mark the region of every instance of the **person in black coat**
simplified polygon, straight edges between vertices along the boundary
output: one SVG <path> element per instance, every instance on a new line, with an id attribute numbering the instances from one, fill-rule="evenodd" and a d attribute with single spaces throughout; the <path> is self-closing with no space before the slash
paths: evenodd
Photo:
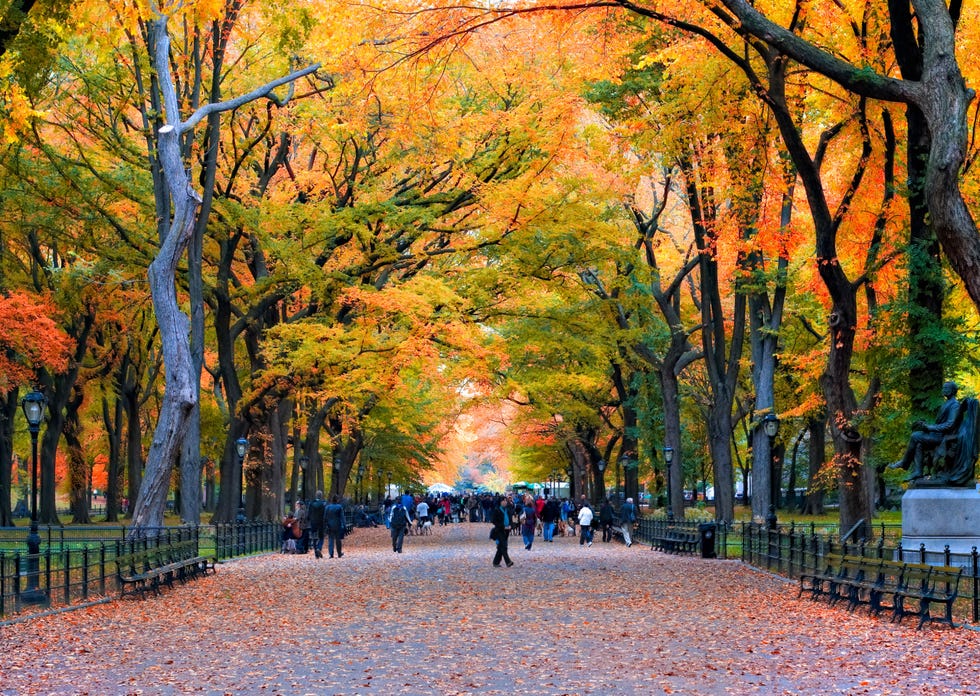
<path id="1" fill-rule="evenodd" d="M 599 511 L 599 522 L 603 532 L 602 541 L 609 542 L 612 538 L 612 528 L 615 518 L 615 513 L 609 498 L 605 498 L 603 501 Z"/>
<path id="2" fill-rule="evenodd" d="M 343 506 L 339 503 L 339 496 L 335 494 L 332 496 L 330 504 L 325 507 L 324 514 L 324 519 L 328 541 L 328 553 L 331 559 L 334 557 L 334 551 L 336 547 L 337 557 L 343 557 L 342 542 L 346 526 Z"/>
<path id="3" fill-rule="evenodd" d="M 560 505 L 555 497 L 551 496 L 546 501 L 541 513 L 542 523 L 542 537 L 544 542 L 553 542 L 553 537 L 556 525 L 561 513 Z"/>
<path id="4" fill-rule="evenodd" d="M 326 503 L 323 497 L 322 491 L 317 491 L 314 500 L 309 506 L 308 519 L 310 527 L 310 531 L 311 539 L 316 558 L 323 558 L 322 550 L 326 527 L 325 526 L 325 513 Z"/>
<path id="5" fill-rule="evenodd" d="M 490 515 L 490 520 L 493 527 L 492 531 L 494 540 L 496 544 L 496 551 L 493 561 L 493 567 L 500 567 L 501 560 L 505 561 L 507 568 L 514 565 L 508 554 L 508 540 L 511 529 L 511 519 L 515 513 L 509 498 L 502 497 L 498 505 L 493 508 Z"/>
<path id="6" fill-rule="evenodd" d="M 392 505 L 389 523 L 393 549 L 393 552 L 402 553 L 403 542 L 408 525 L 410 521 L 410 516 L 408 511 L 403 504 L 400 498 L 396 497 Z"/>

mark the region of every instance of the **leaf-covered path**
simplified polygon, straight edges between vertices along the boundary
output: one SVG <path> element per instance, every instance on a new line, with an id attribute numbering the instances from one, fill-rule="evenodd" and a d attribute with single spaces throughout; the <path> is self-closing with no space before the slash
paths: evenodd
<path id="1" fill-rule="evenodd" d="M 738 562 L 663 555 L 642 546 L 597 542 L 589 549 L 566 537 L 525 550 L 519 538 L 511 538 L 512 568 L 493 568 L 486 525 L 468 524 L 436 529 L 432 536 L 407 538 L 404 554 L 393 554 L 384 529 L 359 529 L 349 538 L 343 559 L 278 554 L 221 564 L 216 574 L 143 600 L 128 599 L 0 628 L 0 695 L 37 694 L 274 694 L 447 696 L 469 694 L 548 695 L 681 694 L 974 694 L 980 679 L 980 633 L 934 627 L 917 632 L 911 619 L 901 626 L 796 597 L 796 585 L 750 569 Z"/>

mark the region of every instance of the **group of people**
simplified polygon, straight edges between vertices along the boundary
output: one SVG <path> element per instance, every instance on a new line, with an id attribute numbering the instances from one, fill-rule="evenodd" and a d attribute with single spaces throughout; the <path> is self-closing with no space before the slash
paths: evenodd
<path id="1" fill-rule="evenodd" d="M 329 558 L 343 557 L 343 539 L 346 534 L 346 526 L 345 511 L 338 495 L 333 495 L 329 503 L 325 501 L 322 491 L 317 491 L 314 500 L 307 505 L 304 500 L 298 500 L 295 505 L 295 509 L 286 516 L 283 522 L 282 547 L 283 552 L 307 553 L 312 547 L 316 559 L 323 558 L 323 546 L 326 539 Z"/>
<path id="2" fill-rule="evenodd" d="M 490 538 L 495 542 L 494 566 L 513 565 L 508 548 L 509 536 L 520 534 L 526 550 L 531 550 L 538 535 L 544 543 L 552 543 L 556 534 L 578 536 L 580 546 L 592 546 L 595 530 L 602 529 L 604 543 L 612 540 L 614 527 L 618 527 L 627 546 L 632 546 L 631 531 L 638 517 L 632 497 L 627 499 L 617 514 L 608 498 L 604 499 L 597 514 L 584 494 L 577 503 L 567 498 L 559 499 L 553 496 L 512 495 L 472 496 L 454 500 L 447 496 L 416 496 L 407 490 L 404 494 L 386 498 L 380 515 L 390 532 L 393 553 L 402 553 L 405 537 L 412 525 L 446 524 L 455 519 L 489 522 L 491 526 Z M 325 539 L 329 558 L 343 557 L 343 540 L 347 529 L 344 507 L 336 494 L 327 504 L 321 491 L 317 491 L 315 499 L 308 504 L 301 500 L 296 502 L 294 511 L 287 515 L 283 522 L 283 552 L 305 553 L 312 548 L 317 559 L 322 558 Z"/>
<path id="3" fill-rule="evenodd" d="M 543 541 L 553 542 L 554 533 L 559 523 L 563 522 L 574 530 L 576 523 L 580 530 L 579 545 L 591 547 L 596 524 L 603 530 L 603 542 L 609 542 L 613 537 L 613 526 L 618 526 L 628 547 L 632 545 L 631 532 L 637 518 L 636 508 L 632 498 L 627 498 L 619 511 L 618 518 L 609 498 L 604 499 L 597 517 L 584 494 L 576 506 L 566 499 L 560 503 L 553 497 L 534 497 L 529 494 L 515 500 L 510 496 L 499 496 L 490 514 L 491 531 L 490 538 L 495 544 L 495 553 L 492 561 L 493 567 L 500 567 L 502 562 L 508 567 L 515 565 L 509 556 L 508 541 L 514 528 L 519 528 L 526 550 L 531 550 L 539 528 Z"/>

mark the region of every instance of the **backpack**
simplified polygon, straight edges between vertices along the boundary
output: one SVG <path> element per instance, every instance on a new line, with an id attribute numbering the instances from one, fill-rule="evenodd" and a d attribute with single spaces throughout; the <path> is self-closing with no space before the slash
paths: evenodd
<path id="1" fill-rule="evenodd" d="M 408 516 L 407 512 L 403 506 L 399 504 L 393 507 L 390 524 L 393 526 L 405 526 L 408 522 Z"/>

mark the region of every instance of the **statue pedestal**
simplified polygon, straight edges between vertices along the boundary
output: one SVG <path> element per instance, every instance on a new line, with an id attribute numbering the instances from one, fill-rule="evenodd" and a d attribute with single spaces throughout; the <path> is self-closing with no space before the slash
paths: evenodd
<path id="1" fill-rule="evenodd" d="M 980 493 L 974 488 L 914 488 L 907 491 L 902 497 L 902 546 L 905 557 L 909 561 L 909 554 L 918 551 L 921 545 L 925 546 L 927 563 L 944 564 L 944 549 L 948 544 L 951 554 L 971 554 L 974 547 L 980 548 Z"/>

